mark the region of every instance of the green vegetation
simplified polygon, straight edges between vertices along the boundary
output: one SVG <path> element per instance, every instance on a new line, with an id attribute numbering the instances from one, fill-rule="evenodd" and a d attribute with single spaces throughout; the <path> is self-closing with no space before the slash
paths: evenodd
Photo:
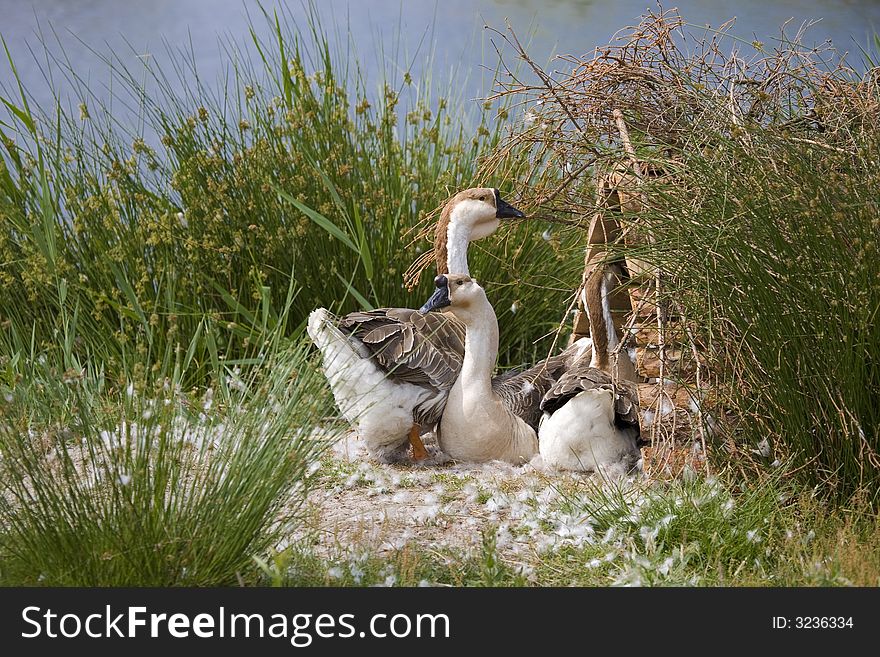
<path id="1" fill-rule="evenodd" d="M 184 390 L 180 380 L 194 349 L 166 354 L 165 363 L 154 375 L 119 388 L 100 363 L 79 364 L 69 352 L 64 361 L 51 352 L 20 351 L 7 361 L 0 410 L 0 473 L 4 492 L 0 504 L 0 585 L 224 585 L 258 581 L 253 556 L 273 548 L 298 522 L 300 506 L 308 485 L 308 467 L 335 437 L 334 430 L 312 435 L 325 409 L 325 380 L 310 362 L 305 344 L 282 346 L 270 338 L 275 347 L 259 364 L 249 368 L 230 363 L 218 366 L 212 377 L 222 384 L 204 391 Z M 79 340 L 72 318 L 62 316 L 67 344 Z"/>
<path id="2" fill-rule="evenodd" d="M 854 150 L 837 150 L 792 140 L 787 136 L 753 130 L 748 141 L 719 138 L 712 156 L 683 157 L 681 174 L 689 189 L 702 190 L 685 198 L 676 187 L 664 191 L 660 211 L 651 222 L 658 238 L 658 259 L 674 276 L 673 293 L 687 310 L 688 316 L 705 331 L 727 407 L 740 418 L 732 434 L 739 444 L 752 447 L 766 441 L 764 464 L 787 457 L 801 480 L 843 499 L 862 489 L 877 491 L 880 483 L 880 381 L 880 211 L 876 191 L 880 181 L 873 155 L 880 146 L 875 130 L 853 134 Z"/>
<path id="3" fill-rule="evenodd" d="M 880 541 L 880 525 L 864 500 L 855 501 L 841 514 L 822 518 L 823 504 L 808 493 L 800 493 L 778 478 L 755 487 L 750 481 L 737 484 L 721 479 L 694 478 L 636 493 L 612 489 L 581 491 L 580 501 L 569 501 L 593 520 L 598 544 L 579 550 L 562 550 L 538 567 L 537 577 L 547 585 L 802 586 L 824 586 L 845 585 L 876 586 L 880 581 L 880 561 L 863 553 Z"/>
<path id="4" fill-rule="evenodd" d="M 58 316 L 57 285 L 65 284 L 69 302 L 100 334 L 111 338 L 102 359 L 115 371 L 125 359 L 123 340 L 160 354 L 167 342 L 196 343 L 192 383 L 206 384 L 200 365 L 208 360 L 208 335 L 214 335 L 219 353 L 233 359 L 247 354 L 261 331 L 276 326 L 278 309 L 292 289 L 290 327 L 294 331 L 313 308 L 327 305 L 344 312 L 367 306 L 420 305 L 430 287 L 429 275 L 413 293 L 401 286 L 403 272 L 430 242 L 413 243 L 417 224 L 456 190 L 478 183 L 475 171 L 480 158 L 497 147 L 507 110 L 485 108 L 475 117 L 456 95 L 437 95 L 428 84 L 415 85 L 408 73 L 386 78 L 379 94 L 368 93 L 354 64 L 331 48 L 329 38 L 315 22 L 301 30 L 269 16 L 276 32 L 271 42 L 252 41 L 261 58 L 255 63 L 230 44 L 233 82 L 219 93 L 198 83 L 195 71 L 128 70 L 116 61 L 109 62 L 120 82 L 116 97 L 135 98 L 145 126 L 134 137 L 79 83 L 82 105 L 73 113 L 60 108 L 44 117 L 30 107 L 24 88 L 18 98 L 4 98 L 9 116 L 1 127 L 4 152 L 0 202 L 0 282 L 6 290 L 0 302 L 0 316 L 40 343 L 52 344 Z M 540 230 L 524 223 L 475 253 L 473 268 L 487 282 L 498 281 L 499 309 L 516 304 L 525 320 L 517 331 L 507 332 L 501 350 L 507 363 L 518 364 L 533 359 L 533 341 L 556 327 L 558 313 L 547 316 L 545 303 L 558 308 L 569 294 L 565 271 L 577 276 L 578 262 L 562 257 L 562 247 L 540 240 Z M 510 193 L 514 173 L 528 163 L 521 162 L 490 182 Z M 77 71 L 61 70 L 75 81 Z"/>
<path id="5" fill-rule="evenodd" d="M 681 347 L 684 356 L 667 372 L 701 387 L 694 395 L 726 425 L 718 439 L 727 448 L 712 450 L 721 464 L 732 459 L 741 468 L 757 451 L 759 471 L 785 461 L 803 483 L 839 501 L 868 490 L 876 506 L 880 472 L 880 206 L 877 201 L 880 94 L 876 70 L 856 71 L 834 50 L 810 48 L 782 33 L 777 44 L 745 43 L 724 29 L 710 35 L 692 30 L 674 10 L 645 16 L 641 25 L 614 45 L 551 79 L 553 90 L 513 87 L 509 96 L 524 104 L 536 99 L 545 132 L 530 127 L 511 137 L 509 151 L 542 149 L 552 161 L 591 166 L 608 180 L 622 203 L 618 215 L 628 235 L 613 251 L 645 262 L 649 277 L 661 270 L 668 341 Z M 584 205 L 583 191 L 573 186 L 556 196 L 552 206 L 560 211 Z"/>

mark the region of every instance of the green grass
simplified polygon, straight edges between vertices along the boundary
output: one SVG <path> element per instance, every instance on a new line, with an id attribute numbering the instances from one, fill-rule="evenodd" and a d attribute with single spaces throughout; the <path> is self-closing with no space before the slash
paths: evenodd
<path id="1" fill-rule="evenodd" d="M 306 493 L 308 468 L 335 434 L 312 435 L 324 409 L 324 380 L 308 359 L 305 345 L 282 348 L 248 376 L 232 379 L 230 393 L 210 390 L 198 399 L 184 393 L 173 378 L 160 378 L 145 391 L 133 383 L 123 390 L 112 390 L 101 374 L 91 371 L 61 375 L 54 365 L 33 363 L 35 371 L 29 386 L 21 385 L 2 402 L 5 419 L 0 434 L 4 498 L 0 507 L 0 581 L 5 584 L 170 586 L 175 585 L 226 585 L 255 580 L 254 556 L 262 555 L 298 524 L 299 507 Z"/>
<path id="2" fill-rule="evenodd" d="M 35 344 L 7 355 L 0 391 L 0 479 L 0 583 L 5 585 L 154 586 L 189 585 L 224 585 L 256 581 L 258 570 L 253 557 L 264 554 L 297 525 L 308 482 L 308 468 L 335 437 L 334 431 L 313 434 L 327 407 L 326 383 L 311 359 L 306 343 L 281 341 L 277 334 L 264 336 L 267 351 L 246 361 L 219 363 L 212 377 L 218 385 L 205 389 L 186 389 L 181 383 L 193 347 L 167 352 L 158 369 L 144 367 L 148 357 L 129 352 L 131 379 L 110 376 L 100 361 L 79 362 L 70 349 L 42 350 Z M 90 338 L 76 333 L 76 310 L 58 319 L 68 332 L 59 337 L 63 345 Z"/>
<path id="3" fill-rule="evenodd" d="M 328 558 L 317 556 L 309 542 L 300 542 L 260 563 L 263 585 L 278 586 L 345 586 L 349 587 L 386 586 L 410 587 L 431 586 L 507 587 L 527 585 L 527 580 L 515 567 L 501 558 L 495 546 L 494 534 L 486 533 L 480 551 L 472 554 L 463 554 L 422 545 L 412 544 L 388 554 L 376 554 L 366 549 L 357 551 L 357 546 L 350 546 L 347 553 L 342 551 Z"/>
<path id="4" fill-rule="evenodd" d="M 747 482 L 737 485 L 717 479 L 697 478 L 656 487 L 644 494 L 610 489 L 589 492 L 574 506 L 592 520 L 597 545 L 579 549 L 566 548 L 544 558 L 536 567 L 536 579 L 544 585 L 738 586 L 791 586 L 876 585 L 880 578 L 876 560 L 867 563 L 857 558 L 858 549 L 869 549 L 879 539 L 877 517 L 865 505 L 857 505 L 855 524 L 850 513 L 830 511 L 809 494 L 802 494 L 779 480 L 766 481 L 763 486 L 753 487 Z M 840 540 L 847 550 L 838 550 L 834 545 Z"/>
<path id="5" fill-rule="evenodd" d="M 755 130 L 749 140 L 728 140 L 711 156 L 687 152 L 681 166 L 682 185 L 659 191 L 657 211 L 649 220 L 658 242 L 656 258 L 671 275 L 671 294 L 700 329 L 719 378 L 724 403 L 739 418 L 731 435 L 747 452 L 766 439 L 771 450 L 764 463 L 787 458 L 802 481 L 844 499 L 858 490 L 877 490 L 880 459 L 880 263 L 880 208 L 876 203 L 877 170 L 872 156 L 880 145 L 880 133 L 873 129 L 852 135 L 856 150 L 851 154 L 792 140 L 789 135 Z M 683 190 L 701 189 L 697 197 Z"/>

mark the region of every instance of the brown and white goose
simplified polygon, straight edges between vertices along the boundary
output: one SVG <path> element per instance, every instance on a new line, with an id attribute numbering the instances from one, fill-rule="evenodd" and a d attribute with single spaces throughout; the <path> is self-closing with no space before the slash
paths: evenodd
<path id="1" fill-rule="evenodd" d="M 583 299 L 588 312 L 592 342 L 592 351 L 590 357 L 585 353 L 565 372 L 546 394 L 540 405 L 543 415 L 538 429 L 539 449 L 545 464 L 563 470 L 588 471 L 602 471 L 615 477 L 641 468 L 639 408 L 635 369 L 626 351 L 613 354 L 619 340 L 611 315 L 608 300 L 615 286 L 617 274 L 613 264 L 597 268 L 585 283 Z"/>
<path id="2" fill-rule="evenodd" d="M 420 458 L 426 454 L 419 438 L 420 431 L 432 428 L 440 418 L 449 392 L 458 377 L 464 355 L 465 327 L 451 315 L 435 313 L 424 315 L 413 309 L 384 308 L 376 310 L 355 312 L 338 319 L 324 309 L 317 309 L 310 314 L 307 331 L 322 353 L 324 370 L 341 413 L 355 427 L 373 457 L 385 462 L 397 461 L 406 453 L 407 438 L 413 446 L 413 457 Z M 458 193 L 445 206 L 436 230 L 435 253 L 439 270 L 468 274 L 467 250 L 469 242 L 489 235 L 496 230 L 501 219 L 525 216 L 520 211 L 503 201 L 497 189 L 475 188 Z M 495 384 L 506 392 L 527 421 L 536 426 L 540 418 L 539 401 L 571 360 L 571 353 L 553 357 L 526 372 L 499 378 Z"/>

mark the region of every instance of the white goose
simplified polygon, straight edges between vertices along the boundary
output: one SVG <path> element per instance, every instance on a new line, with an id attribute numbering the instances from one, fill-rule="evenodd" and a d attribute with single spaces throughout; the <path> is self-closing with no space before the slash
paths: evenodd
<path id="1" fill-rule="evenodd" d="M 538 441 L 535 429 L 514 413 L 493 385 L 492 376 L 497 355 L 499 334 L 496 315 L 482 287 L 466 274 L 439 275 L 435 280 L 436 291 L 420 310 L 426 313 L 447 308 L 465 325 L 465 349 L 460 373 L 451 389 L 439 426 L 438 441 L 442 450 L 456 460 L 479 461 L 502 460 L 517 464 L 529 461 L 538 451 Z"/>
<path id="2" fill-rule="evenodd" d="M 608 298 L 614 287 L 616 274 L 615 265 L 597 268 L 585 283 L 584 300 L 588 313 L 592 342 L 592 353 L 590 359 L 584 353 L 559 379 L 547 393 L 541 403 L 543 414 L 538 431 L 540 451 L 545 464 L 563 470 L 588 471 L 602 471 L 615 477 L 641 468 L 639 408 L 635 369 L 626 352 L 622 350 L 613 364 L 611 355 L 619 342 L 609 310 Z"/>
<path id="3" fill-rule="evenodd" d="M 353 313 L 338 319 L 323 308 L 311 312 L 307 329 L 309 336 L 323 354 L 323 367 L 341 414 L 354 426 L 373 457 L 384 462 L 392 462 L 404 456 L 409 438 L 415 459 L 427 455 L 419 437 L 421 430 L 432 428 L 440 418 L 449 391 L 457 378 L 464 353 L 465 328 L 451 316 L 443 314 L 424 315 L 412 309 L 387 308 Z M 439 270 L 468 273 L 467 250 L 469 241 L 487 236 L 498 227 L 500 219 L 525 216 L 521 212 L 503 201 L 497 189 L 476 188 L 459 192 L 444 208 L 436 230 L 435 253 Z M 540 417 L 539 400 L 571 360 L 571 352 L 550 359 L 526 372 L 497 379 L 494 385 L 510 399 L 510 404 L 536 427 Z"/>

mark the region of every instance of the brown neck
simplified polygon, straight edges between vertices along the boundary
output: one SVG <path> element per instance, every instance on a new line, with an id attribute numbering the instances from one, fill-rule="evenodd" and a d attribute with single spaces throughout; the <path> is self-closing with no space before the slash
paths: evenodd
<path id="1" fill-rule="evenodd" d="M 442 211 L 435 230 L 434 248 L 434 252 L 437 270 L 437 275 L 449 273 L 448 264 L 448 255 L 447 244 L 448 228 L 450 220 L 451 208 L 451 204 L 448 202 Z"/>
<path id="2" fill-rule="evenodd" d="M 609 370 L 609 337 L 607 332 L 602 300 L 602 291 L 605 266 L 596 266 L 586 279 L 584 292 L 586 309 L 590 326 L 590 333 L 592 340 L 593 355 L 592 366 L 605 370 Z"/>

